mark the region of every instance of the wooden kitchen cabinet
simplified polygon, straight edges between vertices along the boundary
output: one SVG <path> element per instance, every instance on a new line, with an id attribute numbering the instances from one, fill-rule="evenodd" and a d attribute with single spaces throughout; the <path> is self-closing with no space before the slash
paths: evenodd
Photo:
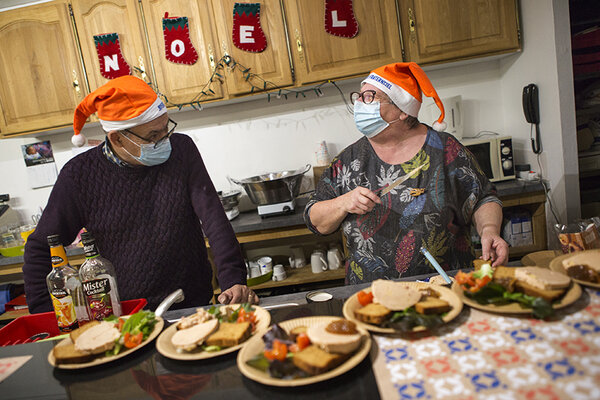
<path id="1" fill-rule="evenodd" d="M 71 0 L 72 7 L 81 46 L 81 49 L 91 92 L 109 81 L 101 75 L 99 59 L 94 40 L 94 35 L 113 33 L 118 33 L 121 51 L 125 60 L 129 65 L 132 71 L 132 75 L 137 76 L 146 81 L 154 82 L 155 78 L 150 68 L 150 61 L 145 43 L 144 26 L 140 23 L 141 19 L 140 10 L 136 0 L 105 0 L 101 2 L 94 0 Z"/>
<path id="2" fill-rule="evenodd" d="M 73 110 L 86 94 L 84 72 L 78 56 L 76 41 L 69 16 L 67 4 L 61 0 L 55 2 L 20 8 L 0 13 L 0 41 L 2 48 L 0 55 L 0 136 L 6 137 L 73 124 Z"/>
<path id="3" fill-rule="evenodd" d="M 353 0 L 354 14 L 359 26 L 358 34 L 352 38 L 344 38 L 331 35 L 325 31 L 324 24 L 325 2 L 321 0 L 283 0 L 287 24 L 288 34 L 292 49 L 297 86 L 332 79 L 363 75 L 382 65 L 403 61 L 401 40 L 397 18 L 396 0 Z"/>
<path id="4" fill-rule="evenodd" d="M 233 69 L 227 68 L 225 72 L 225 76 L 228 93 L 233 96 L 247 94 L 251 92 L 253 86 L 260 88 L 273 89 L 273 84 L 279 87 L 291 86 L 293 82 L 288 45 L 284 27 L 284 17 L 279 0 L 264 0 L 260 2 L 260 24 L 266 38 L 267 45 L 264 51 L 255 53 L 242 50 L 234 46 L 232 38 L 233 22 L 233 11 L 236 0 L 212 0 L 217 31 L 222 54 L 228 54 L 238 63 L 250 69 L 249 73 L 259 75 L 262 79 L 251 75 L 250 84 L 246 79 L 247 74 L 244 74 L 240 68 Z M 272 83 L 265 86 L 265 81 Z"/>
<path id="5" fill-rule="evenodd" d="M 208 87 L 206 86 L 209 81 L 221 54 L 215 31 L 216 22 L 212 17 L 212 5 L 210 0 L 142 0 L 142 5 L 152 58 L 152 63 L 156 77 L 155 81 L 159 91 L 167 96 L 167 107 L 171 104 L 182 104 L 198 100 L 202 102 L 209 100 L 223 99 L 223 86 L 217 81 Z M 165 54 L 165 43 L 162 22 L 165 12 L 171 17 L 188 17 L 190 40 L 198 55 L 198 59 L 195 64 L 190 65 L 174 63 L 167 60 Z M 206 95 L 198 96 L 204 91 Z"/>
<path id="6" fill-rule="evenodd" d="M 464 0 L 459 2 L 452 0 L 399 0 L 402 31 L 407 60 L 425 65 L 517 51 L 521 49 L 519 20 L 516 0 Z"/>

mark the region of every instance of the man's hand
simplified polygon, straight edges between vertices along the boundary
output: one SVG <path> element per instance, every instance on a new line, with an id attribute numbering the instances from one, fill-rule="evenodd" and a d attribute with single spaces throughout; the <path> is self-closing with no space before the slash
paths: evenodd
<path id="1" fill-rule="evenodd" d="M 244 303 L 259 304 L 259 297 L 250 289 L 244 285 L 237 284 L 224 291 L 219 295 L 217 299 L 221 304 L 240 303 Z"/>
<path id="2" fill-rule="evenodd" d="M 493 261 L 492 266 L 495 267 L 499 265 L 504 265 L 508 260 L 508 253 L 509 255 L 508 244 L 492 229 L 486 229 L 484 228 L 481 236 L 482 252 L 482 259 Z"/>
<path id="3" fill-rule="evenodd" d="M 375 204 L 380 204 L 381 200 L 374 192 L 364 187 L 355 187 L 357 188 L 339 197 L 342 205 L 342 209 L 348 213 L 364 215 L 369 212 L 374 208 Z"/>

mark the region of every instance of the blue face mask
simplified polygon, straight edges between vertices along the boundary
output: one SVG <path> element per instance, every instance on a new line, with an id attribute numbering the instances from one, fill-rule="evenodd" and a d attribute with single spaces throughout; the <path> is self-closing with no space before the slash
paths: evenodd
<path id="1" fill-rule="evenodd" d="M 155 145 L 153 143 L 145 144 L 138 144 L 134 142 L 126 136 L 121 134 L 136 146 L 140 147 L 140 156 L 136 157 L 123 148 L 130 156 L 141 163 L 146 166 L 154 166 L 159 165 L 165 162 L 169 159 L 172 149 L 169 138 L 163 141 L 155 148 Z"/>
<path id="2" fill-rule="evenodd" d="M 389 126 L 389 122 L 384 121 L 380 114 L 380 102 L 373 102 L 369 104 L 366 104 L 361 101 L 356 101 L 354 105 L 354 117 L 356 128 L 368 138 L 373 138 Z"/>

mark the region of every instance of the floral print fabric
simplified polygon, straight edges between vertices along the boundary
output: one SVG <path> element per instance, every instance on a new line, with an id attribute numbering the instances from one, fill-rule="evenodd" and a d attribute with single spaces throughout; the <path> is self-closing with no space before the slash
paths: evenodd
<path id="1" fill-rule="evenodd" d="M 473 213 L 481 204 L 491 201 L 501 204 L 493 187 L 470 153 L 451 134 L 436 132 L 429 127 L 425 143 L 418 153 L 409 161 L 398 165 L 390 165 L 379 159 L 367 138 L 363 138 L 348 147 L 339 154 L 324 173 L 304 211 L 304 217 L 308 227 L 315 233 L 320 234 L 310 222 L 310 209 L 316 202 L 335 198 L 361 186 L 368 188 L 380 196 L 382 202 L 366 215 L 349 214 L 340 225 L 346 240 L 350 256 L 346 263 L 346 281 L 351 284 L 423 274 L 433 272 L 433 267 L 418 250 L 423 246 L 432 254 L 444 269 L 449 270 L 470 267 L 475 254 L 470 239 L 470 226 Z M 418 167 L 422 167 L 413 176 L 384 195 L 379 195 L 383 189 Z"/>

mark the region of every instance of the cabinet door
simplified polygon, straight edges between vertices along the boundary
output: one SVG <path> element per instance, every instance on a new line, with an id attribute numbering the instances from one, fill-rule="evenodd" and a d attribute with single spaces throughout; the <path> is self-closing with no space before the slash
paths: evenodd
<path id="1" fill-rule="evenodd" d="M 354 13 L 360 30 L 354 38 L 344 38 L 328 34 L 325 30 L 325 0 L 284 0 L 289 35 L 292 46 L 292 51 L 297 77 L 297 82 L 301 84 L 365 74 L 382 65 L 402 61 L 401 42 L 397 20 L 396 0 L 353 0 Z"/>
<path id="2" fill-rule="evenodd" d="M 219 42 L 224 54 L 228 54 L 238 63 L 244 67 L 249 68 L 250 78 L 246 80 L 248 74 L 242 72 L 244 68 L 227 69 L 225 73 L 228 92 L 233 95 L 247 94 L 252 90 L 252 86 L 264 89 L 266 81 L 274 84 L 266 84 L 266 88 L 289 86 L 293 83 L 288 49 L 283 20 L 283 16 L 279 0 L 264 0 L 260 2 L 260 24 L 266 38 L 267 44 L 265 50 L 261 52 L 251 52 L 242 50 L 234 46 L 232 38 L 233 24 L 233 11 L 236 0 L 213 0 L 215 20 L 218 32 Z"/>
<path id="3" fill-rule="evenodd" d="M 147 55 L 143 28 L 140 22 L 139 9 L 136 0 L 104 0 L 100 2 L 93 0 L 72 0 L 72 6 L 89 83 L 92 91 L 109 81 L 101 75 L 100 64 L 94 39 L 94 35 L 113 33 L 117 33 L 122 56 L 132 70 L 132 75 L 137 76 L 148 82 L 155 80 L 150 70 L 150 62 Z M 142 72 L 138 71 L 135 67 L 139 68 Z"/>
<path id="4" fill-rule="evenodd" d="M 54 2 L 40 5 L 21 8 L 0 13 L 0 41 L 2 48 L 0 52 L 0 129 L 2 136 L 18 133 L 45 129 L 72 124 L 74 109 L 85 94 L 83 82 L 82 67 L 78 59 L 76 46 L 67 7 L 64 2 Z M 78 82 L 77 90 L 74 82 Z"/>
<path id="5" fill-rule="evenodd" d="M 142 7 L 144 12 L 146 25 L 157 84 L 160 92 L 166 96 L 168 105 L 188 103 L 192 101 L 203 101 L 223 98 L 223 91 L 220 82 L 216 81 L 209 86 L 207 86 L 213 72 L 218 55 L 216 38 L 213 34 L 213 24 L 210 0 L 142 0 Z M 166 11 L 170 17 L 188 17 L 189 38 L 198 55 L 196 63 L 191 65 L 174 63 L 166 59 L 165 50 L 165 40 L 162 21 Z M 203 91 L 208 94 L 201 95 Z M 214 92 L 210 92 L 209 88 Z"/>
<path id="6" fill-rule="evenodd" d="M 427 64 L 516 51 L 520 49 L 518 20 L 515 0 L 464 0 L 459 2 L 452 0 L 400 0 L 400 12 L 402 29 L 408 60 L 423 64 Z"/>

